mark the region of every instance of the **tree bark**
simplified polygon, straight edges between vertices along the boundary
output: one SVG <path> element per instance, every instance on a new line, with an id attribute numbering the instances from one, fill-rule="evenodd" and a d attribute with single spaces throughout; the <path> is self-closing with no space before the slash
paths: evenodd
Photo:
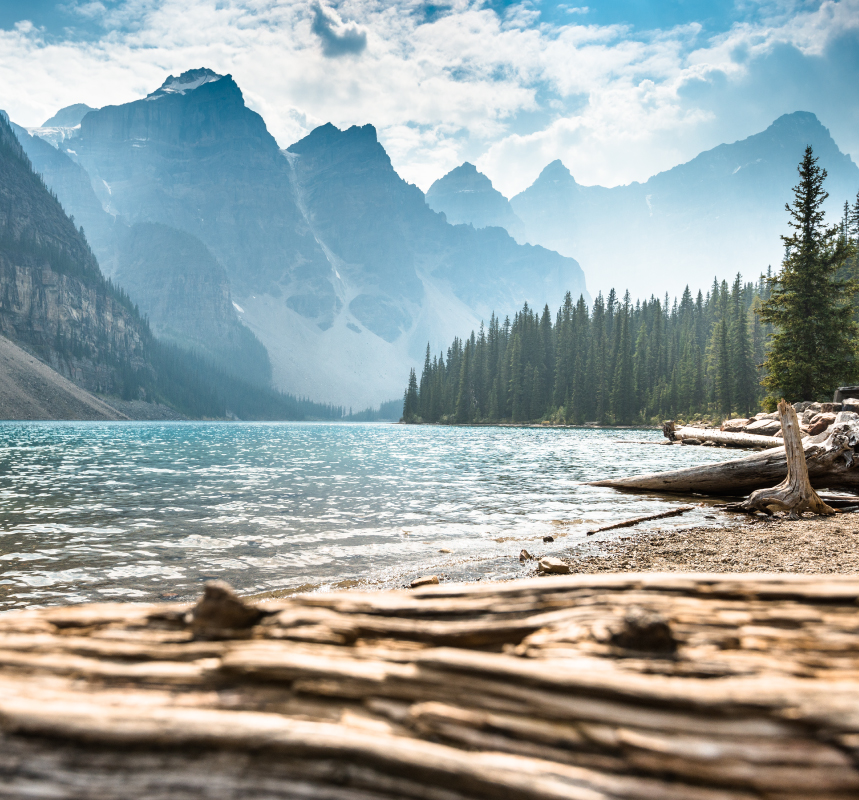
<path id="1" fill-rule="evenodd" d="M 859 580 L 854 576 L 621 574 L 539 578 L 486 585 L 445 584 L 415 591 L 313 594 L 246 608 L 222 586 L 215 586 L 198 606 L 109 604 L 0 613 L 0 797 L 66 800 L 210 800 L 262 797 L 278 800 L 676 800 L 846 800 L 859 794 Z"/>
<path id="2" fill-rule="evenodd" d="M 790 519 L 798 519 L 804 510 L 821 515 L 833 515 L 835 510 L 822 501 L 810 484 L 805 454 L 801 443 L 798 418 L 793 407 L 783 399 L 779 402 L 778 409 L 784 435 L 784 445 L 787 463 L 787 475 L 783 482 L 772 488 L 756 490 L 744 503 L 729 505 L 726 509 L 750 512 L 761 511 L 770 514 L 775 510 L 784 510 L 789 512 Z"/>
<path id="3" fill-rule="evenodd" d="M 724 496 L 741 496 L 758 489 L 771 487 L 787 476 L 787 458 L 784 445 L 734 460 L 657 473 L 594 482 L 589 485 L 611 487 L 636 491 L 710 494 Z M 822 434 L 804 439 L 801 443 L 806 459 L 809 481 L 814 488 L 859 490 L 859 459 L 854 461 L 854 447 L 859 441 L 859 415 L 849 412 L 840 412 L 834 424 Z"/>

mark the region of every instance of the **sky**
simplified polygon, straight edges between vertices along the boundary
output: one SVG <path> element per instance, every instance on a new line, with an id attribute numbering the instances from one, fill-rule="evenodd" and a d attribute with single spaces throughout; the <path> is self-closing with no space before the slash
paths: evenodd
<path id="1" fill-rule="evenodd" d="M 19 125 L 38 126 L 62 107 L 80 102 L 96 107 L 135 100 L 157 89 L 168 75 L 203 66 L 234 77 L 251 108 L 260 113 L 283 148 L 327 121 L 341 127 L 373 123 L 399 175 L 423 188 L 466 160 L 476 164 L 508 198 L 527 187 L 550 161 L 561 159 L 580 184 L 611 186 L 644 180 L 723 142 L 736 141 L 764 129 L 781 114 L 801 110 L 814 112 L 843 149 L 859 161 L 859 0 L 622 0 L 584 4 L 529 0 L 199 0 L 0 0 L 0 104 Z"/>

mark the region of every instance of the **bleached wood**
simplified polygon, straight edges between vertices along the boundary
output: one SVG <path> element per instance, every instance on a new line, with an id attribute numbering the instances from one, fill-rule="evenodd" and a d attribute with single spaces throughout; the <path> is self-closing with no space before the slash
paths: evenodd
<path id="1" fill-rule="evenodd" d="M 859 576 L 621 575 L 551 577 L 489 585 L 442 585 L 414 591 L 307 595 L 250 607 L 216 587 L 201 606 L 86 606 L 0 614 L 0 798 L 281 798 L 461 800 L 571 798 L 586 800 L 759 800 L 763 798 L 847 800 L 859 791 Z"/>

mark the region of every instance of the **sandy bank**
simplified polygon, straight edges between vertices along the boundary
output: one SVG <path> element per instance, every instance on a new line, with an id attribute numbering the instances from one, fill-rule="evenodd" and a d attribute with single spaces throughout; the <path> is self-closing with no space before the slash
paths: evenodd
<path id="1" fill-rule="evenodd" d="M 859 573 L 859 514 L 848 513 L 829 518 L 807 516 L 796 522 L 783 517 L 739 519 L 739 524 L 729 527 L 668 528 L 636 533 L 634 528 L 620 538 L 598 544 L 600 552 L 595 555 L 579 556 L 568 552 L 564 557 L 575 573 L 625 572 L 692 572 L 845 573 Z"/>

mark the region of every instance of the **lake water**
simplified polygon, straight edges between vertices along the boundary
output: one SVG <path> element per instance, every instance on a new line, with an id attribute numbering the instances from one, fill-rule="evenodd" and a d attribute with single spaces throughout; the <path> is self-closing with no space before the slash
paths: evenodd
<path id="1" fill-rule="evenodd" d="M 589 527 L 677 506 L 682 500 L 637 496 L 580 485 L 585 481 L 717 461 L 743 454 L 722 449 L 617 442 L 624 440 L 661 441 L 661 432 L 650 430 L 487 428 L 328 423 L 6 423 L 0 423 L 0 608 L 110 600 L 192 599 L 207 579 L 224 578 L 243 593 L 273 593 L 363 585 L 374 587 L 402 586 L 421 573 L 436 573 L 448 579 L 502 579 L 524 575 L 533 567 L 519 565 L 518 554 L 522 547 L 539 556 L 595 547 L 595 540 L 630 534 L 626 531 L 586 537 Z M 654 524 L 686 526 L 705 522 L 706 508 Z"/>

